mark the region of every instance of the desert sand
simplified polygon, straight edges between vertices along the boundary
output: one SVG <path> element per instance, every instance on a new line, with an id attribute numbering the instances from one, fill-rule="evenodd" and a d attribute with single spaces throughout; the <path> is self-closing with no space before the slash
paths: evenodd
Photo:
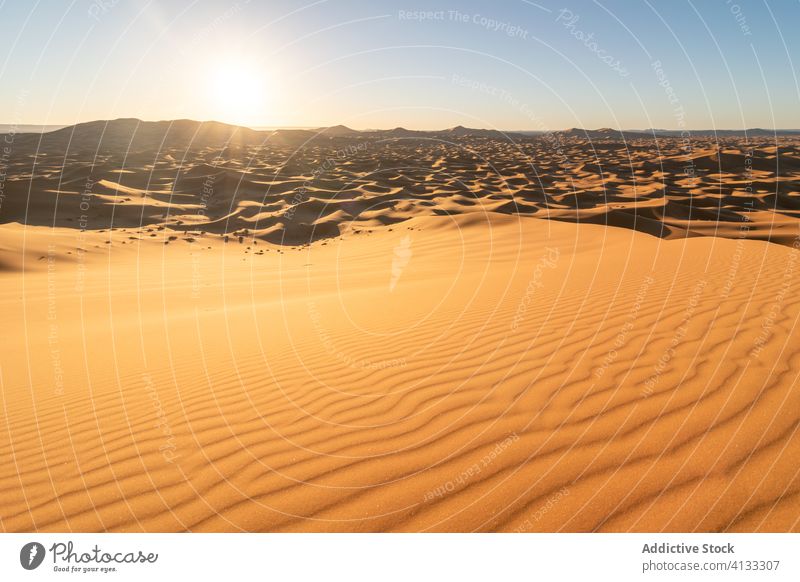
<path id="1" fill-rule="evenodd" d="M 576 131 L 532 137 L 478 130 L 355 132 L 346 128 L 268 132 L 189 122 L 147 124 L 125 120 L 66 128 L 43 136 L 16 134 L 6 165 L 0 220 L 0 297 L 4 342 L 0 357 L 0 525 L 4 531 L 797 531 L 800 527 L 800 351 L 796 333 L 800 307 L 800 143 L 794 138 L 680 138 Z"/>

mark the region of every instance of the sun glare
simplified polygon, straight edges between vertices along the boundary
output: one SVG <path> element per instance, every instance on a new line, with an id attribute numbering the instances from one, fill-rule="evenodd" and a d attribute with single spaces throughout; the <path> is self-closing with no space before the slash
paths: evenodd
<path id="1" fill-rule="evenodd" d="M 247 125 L 257 125 L 266 115 L 268 93 L 266 76 L 262 70 L 249 65 L 230 61 L 217 66 L 214 73 L 210 78 L 209 94 L 213 117 L 218 120 L 233 123 Z"/>

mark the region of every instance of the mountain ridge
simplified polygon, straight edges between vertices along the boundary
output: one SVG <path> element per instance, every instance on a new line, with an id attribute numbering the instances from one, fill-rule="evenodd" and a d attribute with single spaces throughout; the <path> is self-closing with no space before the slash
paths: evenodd
<path id="1" fill-rule="evenodd" d="M 288 129 L 258 130 L 216 121 L 200 121 L 188 119 L 145 121 L 135 118 L 119 118 L 112 120 L 98 120 L 80 123 L 46 132 L 7 132 L 13 136 L 12 145 L 14 150 L 25 150 L 46 153 L 59 153 L 67 151 L 136 151 L 181 148 L 189 149 L 207 147 L 230 148 L 273 144 L 300 147 L 320 140 L 387 139 L 435 139 L 446 140 L 468 138 L 514 141 L 536 139 L 548 134 L 577 139 L 630 141 L 643 139 L 691 137 L 704 138 L 746 137 L 751 138 L 765 138 L 800 135 L 800 130 L 771 130 L 760 128 L 744 130 L 689 130 L 683 131 L 658 129 L 636 130 L 618 130 L 606 127 L 597 129 L 573 128 L 550 132 L 503 131 L 495 129 L 470 128 L 460 125 L 440 130 L 414 130 L 405 128 L 356 130 L 344 125 L 338 125 L 313 129 Z"/>

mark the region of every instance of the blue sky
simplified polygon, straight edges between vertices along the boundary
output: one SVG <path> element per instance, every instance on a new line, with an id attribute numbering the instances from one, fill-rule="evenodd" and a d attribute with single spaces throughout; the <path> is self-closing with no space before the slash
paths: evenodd
<path id="1" fill-rule="evenodd" d="M 800 40 L 794 30 L 800 20 L 800 2 L 755 0 L 539 1 L 358 1 L 348 0 L 254 1 L 54 0 L 0 1 L 0 30 L 5 46 L 0 56 L 0 108 L 4 123 L 63 124 L 116 117 L 213 119 L 256 126 L 316 126 L 343 123 L 357 128 L 378 127 L 442 128 L 458 124 L 505 129 L 558 129 L 567 127 L 682 128 L 800 127 L 800 88 L 793 63 L 800 63 Z"/>

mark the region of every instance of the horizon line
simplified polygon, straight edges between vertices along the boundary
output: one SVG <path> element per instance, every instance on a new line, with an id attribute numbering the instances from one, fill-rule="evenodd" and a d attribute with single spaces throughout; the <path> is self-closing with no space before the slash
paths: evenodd
<path id="1" fill-rule="evenodd" d="M 189 121 L 199 123 L 216 123 L 258 131 L 299 130 L 321 130 L 336 127 L 343 127 L 358 132 L 370 132 L 391 131 L 397 129 L 404 129 L 409 131 L 430 132 L 444 131 L 456 128 L 463 128 L 506 133 L 517 133 L 521 132 L 536 133 L 547 133 L 574 130 L 585 131 L 593 131 L 608 130 L 620 132 L 636 132 L 645 133 L 653 131 L 682 132 L 706 132 L 729 131 L 745 132 L 750 131 L 791 132 L 800 132 L 800 128 L 782 127 L 778 128 L 762 127 L 757 126 L 740 128 L 722 127 L 672 128 L 660 127 L 638 128 L 614 128 L 610 126 L 602 126 L 591 128 L 575 126 L 557 129 L 527 129 L 523 128 L 509 129 L 502 129 L 494 127 L 470 127 L 459 124 L 455 126 L 442 128 L 416 128 L 404 126 L 395 126 L 387 128 L 366 127 L 358 129 L 345 124 L 296 126 L 286 125 L 253 125 L 234 123 L 212 119 L 177 118 L 171 119 L 144 119 L 136 117 L 119 117 L 111 119 L 93 119 L 68 123 L 60 123 L 0 122 L 0 129 L 26 127 L 35 128 L 54 128 L 52 131 L 87 123 L 108 122 L 127 120 L 136 121 L 144 123 L 169 123 L 179 121 Z"/>

